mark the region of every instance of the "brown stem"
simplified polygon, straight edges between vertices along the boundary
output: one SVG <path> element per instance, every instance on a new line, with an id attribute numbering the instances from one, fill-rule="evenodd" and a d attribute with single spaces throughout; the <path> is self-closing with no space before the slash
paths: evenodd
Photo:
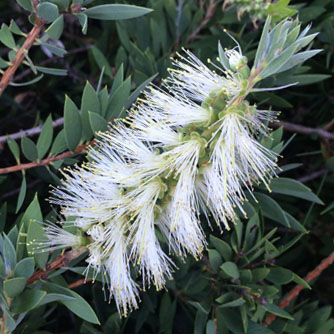
<path id="1" fill-rule="evenodd" d="M 310 282 L 317 277 L 330 265 L 334 262 L 334 252 L 332 252 L 329 256 L 322 261 L 315 269 L 308 273 L 304 280 L 309 283 Z M 304 289 L 304 287 L 300 285 L 298 285 L 294 288 L 284 297 L 279 306 L 282 310 L 283 309 L 289 305 L 292 300 L 296 297 L 297 297 L 300 292 L 300 291 Z M 271 324 L 275 319 L 277 315 L 271 314 L 269 314 L 266 318 L 264 322 L 267 326 Z"/>
<path id="2" fill-rule="evenodd" d="M 211 19 L 215 13 L 218 5 L 219 4 L 212 1 L 211 2 L 207 9 L 206 14 L 199 24 L 197 28 L 189 35 L 186 41 L 186 44 L 188 44 L 192 42 L 198 38 L 198 35 L 202 29 L 206 26 Z"/>
<path id="3" fill-rule="evenodd" d="M 36 272 L 27 280 L 26 285 L 29 285 L 40 279 L 45 280 L 50 272 L 56 269 L 67 266 L 70 262 L 78 257 L 84 253 L 88 249 L 85 247 L 80 247 L 82 248 L 72 250 L 67 252 L 62 255 L 58 255 L 56 259 L 52 262 L 46 265 L 46 269 L 44 270 L 39 270 Z"/>
<path id="4" fill-rule="evenodd" d="M 6 320 L 6 314 L 4 311 L 2 316 L 1 323 L 1 334 L 5 334 Z"/>
<path id="5" fill-rule="evenodd" d="M 77 280 L 77 281 L 70 284 L 68 286 L 69 289 L 73 289 L 74 288 L 82 285 L 93 280 L 92 278 L 85 278 L 83 279 Z"/>
<path id="6" fill-rule="evenodd" d="M 308 134 L 308 135 L 312 134 L 316 134 L 320 137 L 324 139 L 334 140 L 334 134 L 331 133 L 325 130 L 320 128 L 320 129 L 308 127 L 296 124 L 283 121 L 279 121 L 281 122 L 273 122 L 271 125 L 276 128 L 283 126 L 284 129 L 290 132 L 294 132 L 304 134 Z"/>
<path id="7" fill-rule="evenodd" d="M 69 157 L 73 155 L 73 153 L 80 153 L 86 150 L 89 145 L 84 144 L 79 146 L 73 151 L 75 152 L 68 151 L 56 156 L 46 158 L 38 162 L 33 162 L 15 165 L 10 167 L 0 168 L 0 175 L 28 169 L 36 167 L 45 166 L 46 166 L 55 161 L 61 160 L 65 158 Z M 93 140 L 90 144 L 90 145 L 94 145 L 94 141 Z"/>
<path id="8" fill-rule="evenodd" d="M 25 41 L 22 46 L 18 51 L 12 63 L 12 65 L 7 68 L 2 77 L 0 83 L 0 96 L 1 96 L 13 77 L 17 69 L 24 59 L 25 54 L 31 47 L 40 34 L 41 30 L 45 23 L 45 21 L 43 20 L 39 20 L 38 24 L 34 26 L 30 32 L 27 36 Z"/>

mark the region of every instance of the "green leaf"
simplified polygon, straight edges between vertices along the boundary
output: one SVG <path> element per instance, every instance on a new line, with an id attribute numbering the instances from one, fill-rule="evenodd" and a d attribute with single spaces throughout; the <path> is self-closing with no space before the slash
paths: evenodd
<path id="1" fill-rule="evenodd" d="M 65 137 L 65 133 L 64 129 L 60 131 L 56 137 L 53 143 L 50 151 L 50 155 L 56 155 L 61 152 L 65 150 L 67 147 L 67 143 Z"/>
<path id="2" fill-rule="evenodd" d="M 44 124 L 41 132 L 37 141 L 37 145 L 38 157 L 39 160 L 43 158 L 47 152 L 52 142 L 53 134 L 53 129 L 51 113 L 46 120 Z"/>
<path id="3" fill-rule="evenodd" d="M 152 82 L 158 74 L 159 73 L 157 73 L 150 77 L 137 87 L 131 94 L 128 99 L 126 103 L 125 108 L 126 109 L 130 108 L 131 105 L 137 98 L 146 86 Z"/>
<path id="4" fill-rule="evenodd" d="M 111 97 L 114 93 L 120 86 L 123 82 L 124 78 L 124 68 L 123 64 L 121 64 L 117 71 L 115 78 L 114 78 L 110 93 L 111 95 Z"/>
<path id="5" fill-rule="evenodd" d="M 131 85 L 130 78 L 127 78 L 117 90 L 111 95 L 111 99 L 108 106 L 107 115 L 107 120 L 108 122 L 111 118 L 115 118 L 122 117 L 123 112 L 125 104 L 128 98 L 130 93 Z"/>
<path id="6" fill-rule="evenodd" d="M 16 322 L 13 318 L 11 314 L 5 309 L 4 312 L 6 315 L 6 320 L 5 329 L 6 329 L 5 333 L 11 333 L 15 330 L 16 326 Z"/>
<path id="7" fill-rule="evenodd" d="M 11 49 L 15 49 L 16 48 L 16 44 L 13 36 L 7 25 L 3 23 L 0 30 L 0 41 L 6 46 Z"/>
<path id="8" fill-rule="evenodd" d="M 96 62 L 100 69 L 104 68 L 105 69 L 105 73 L 111 80 L 113 77 L 113 76 L 111 68 L 108 61 L 107 60 L 104 55 L 96 46 L 92 46 L 91 49 L 93 56 Z"/>
<path id="9" fill-rule="evenodd" d="M 220 314 L 225 325 L 233 334 L 244 334 L 243 325 L 243 323 L 240 314 L 234 310 L 233 309 L 225 308 Z M 229 333 L 231 332 L 226 332 Z"/>
<path id="10" fill-rule="evenodd" d="M 35 262 L 33 257 L 26 257 L 16 264 L 14 271 L 14 276 L 17 277 L 23 277 L 26 279 L 30 278 L 34 271 Z"/>
<path id="11" fill-rule="evenodd" d="M 301 52 L 292 56 L 286 64 L 277 72 L 275 73 L 280 73 L 284 71 L 288 70 L 293 67 L 301 63 L 314 56 L 323 50 L 319 49 L 314 49 L 316 50 L 312 50 Z"/>
<path id="12" fill-rule="evenodd" d="M 63 57 L 67 52 L 64 48 L 61 48 L 51 44 L 47 43 L 42 43 L 39 45 L 41 45 L 47 49 L 53 54 L 59 57 Z M 38 66 L 35 68 L 40 68 L 38 69 L 42 72 L 48 73 L 51 72 L 57 73 L 57 71 L 63 71 L 65 70 L 51 69 L 46 68 L 44 67 Z M 65 75 L 63 74 L 54 74 L 57 75 Z M 52 74 L 54 73 L 50 73 Z M 49 72 L 48 71 L 49 69 Z"/>
<path id="13" fill-rule="evenodd" d="M 64 107 L 64 131 L 65 139 L 68 148 L 73 152 L 77 146 L 80 142 L 82 129 L 81 128 L 81 121 L 78 108 L 72 100 L 66 95 Z"/>
<path id="14" fill-rule="evenodd" d="M 293 273 L 293 280 L 296 284 L 300 285 L 305 288 L 310 290 L 312 289 L 310 285 L 303 279 L 299 276 L 297 274 Z"/>
<path id="15" fill-rule="evenodd" d="M 211 266 L 215 272 L 218 272 L 218 270 L 223 261 L 223 260 L 221 256 L 217 250 L 213 249 L 208 249 L 208 250 L 209 259 Z"/>
<path id="16" fill-rule="evenodd" d="M 196 313 L 194 325 L 194 334 L 202 334 L 204 331 L 206 325 L 208 314 L 198 309 Z"/>
<path id="17" fill-rule="evenodd" d="M 248 322 L 248 329 L 247 334 L 277 334 L 274 332 L 270 329 L 261 325 L 250 320 Z"/>
<path id="18" fill-rule="evenodd" d="M 263 308 L 269 312 L 275 315 L 286 319 L 293 320 L 295 319 L 286 311 L 282 309 L 278 306 L 274 304 L 267 303 L 263 305 Z"/>
<path id="19" fill-rule="evenodd" d="M 99 114 L 101 109 L 99 100 L 97 94 L 91 84 L 87 81 L 84 89 L 82 98 L 81 103 L 81 115 L 82 125 L 83 127 L 82 138 L 88 140 L 92 137 L 93 133 L 91 129 L 91 125 L 90 124 L 88 111 L 90 111 L 95 112 Z"/>
<path id="20" fill-rule="evenodd" d="M 38 5 L 37 12 L 38 16 L 42 18 L 47 22 L 52 22 L 56 20 L 58 18 L 59 14 L 58 8 L 56 5 L 49 2 L 44 2 Z"/>
<path id="21" fill-rule="evenodd" d="M 27 187 L 26 183 L 26 179 L 24 175 L 23 176 L 21 184 L 18 198 L 16 208 L 15 213 L 18 213 L 24 201 L 26 193 Z"/>
<path id="22" fill-rule="evenodd" d="M 225 70 L 227 71 L 231 70 L 231 69 L 228 58 L 227 57 L 219 41 L 218 44 L 218 48 L 219 60 Z"/>
<path id="23" fill-rule="evenodd" d="M 233 300 L 229 302 L 225 303 L 221 305 L 219 305 L 219 308 L 223 308 L 238 307 L 244 304 L 245 302 L 245 301 L 241 296 L 240 298 Z"/>
<path id="24" fill-rule="evenodd" d="M 331 78 L 331 75 L 323 74 L 299 74 L 301 75 L 296 75 L 292 76 L 291 81 L 296 82 L 298 82 L 298 85 L 301 86 L 312 84 L 318 82 L 320 82 L 329 78 Z"/>
<path id="25" fill-rule="evenodd" d="M 80 14 L 75 14 L 76 18 L 77 17 L 82 28 L 82 32 L 85 36 L 86 35 L 88 26 L 88 19 L 87 15 L 83 13 L 78 13 Z"/>
<path id="26" fill-rule="evenodd" d="M 283 225 L 283 226 L 290 227 L 289 221 L 288 220 L 283 210 L 277 202 L 268 196 L 264 194 L 256 192 L 254 194 L 256 198 L 259 202 L 262 212 L 264 216 L 273 220 Z"/>
<path id="27" fill-rule="evenodd" d="M 210 241 L 216 249 L 224 259 L 225 261 L 229 261 L 232 259 L 233 253 L 231 248 L 229 244 L 223 240 L 216 237 L 212 235 L 210 235 Z"/>
<path id="28" fill-rule="evenodd" d="M 265 57 L 269 42 L 269 32 L 271 21 L 271 16 L 268 16 L 265 23 L 258 46 L 254 62 L 254 68 L 258 68 L 259 66 L 262 62 Z"/>
<path id="29" fill-rule="evenodd" d="M 31 1 L 32 0 L 16 0 L 16 1 L 20 6 L 28 11 L 32 11 L 31 12 L 33 11 L 33 7 Z"/>
<path id="30" fill-rule="evenodd" d="M 106 115 L 106 113 L 108 105 L 109 96 L 107 86 L 105 86 L 99 93 L 98 95 L 101 107 L 101 114 L 104 118 Z"/>
<path id="31" fill-rule="evenodd" d="M 13 33 L 21 36 L 25 36 L 25 35 L 21 30 L 13 19 L 12 19 L 9 26 L 10 31 Z"/>
<path id="32" fill-rule="evenodd" d="M 31 289 L 29 289 L 22 294 L 16 297 L 13 301 L 11 307 L 11 309 L 14 314 L 18 314 L 22 313 L 27 312 L 38 306 L 46 294 L 46 292 L 41 290 Z"/>
<path id="33" fill-rule="evenodd" d="M 275 267 L 270 269 L 270 272 L 266 278 L 266 280 L 268 280 L 273 283 L 280 285 L 283 285 L 288 283 L 293 280 L 293 272 L 287 269 L 279 267 Z"/>
<path id="34" fill-rule="evenodd" d="M 89 113 L 89 119 L 91 127 L 91 128 L 94 134 L 97 135 L 97 132 L 102 131 L 102 132 L 107 131 L 108 127 L 108 123 L 107 122 L 103 117 L 98 114 L 94 112 L 90 112 L 89 110 L 88 115 Z"/>
<path id="35" fill-rule="evenodd" d="M 323 205 L 324 203 L 312 192 L 310 188 L 307 187 L 300 182 L 296 180 L 293 179 L 280 177 L 281 178 L 276 178 L 271 181 L 270 186 L 273 192 L 276 193 L 292 196 L 299 198 L 300 198 L 319 204 Z"/>
<path id="36" fill-rule="evenodd" d="M 220 266 L 220 267 L 223 272 L 230 277 L 237 279 L 240 277 L 239 271 L 237 266 L 235 263 L 228 261 L 224 263 Z"/>
<path id="37" fill-rule="evenodd" d="M 28 207 L 24 214 L 22 218 L 22 224 L 25 224 L 27 231 L 27 239 L 26 239 L 28 255 L 33 255 L 35 262 L 39 268 L 44 269 L 46 262 L 48 258 L 48 252 L 40 253 L 35 253 L 36 245 L 38 241 L 47 239 L 44 231 L 40 223 L 37 222 L 43 222 L 43 218 L 38 200 L 37 193 L 33 200 Z"/>
<path id="38" fill-rule="evenodd" d="M 170 331 L 172 330 L 174 319 L 176 308 L 176 301 L 172 302 L 169 294 L 165 292 L 161 300 L 159 312 L 159 317 L 160 329 L 159 327 L 160 332 L 165 332 L 169 330 Z"/>
<path id="39" fill-rule="evenodd" d="M 64 27 L 64 16 L 62 15 L 60 15 L 45 31 L 51 39 L 55 40 L 59 40 L 60 36 L 61 37 Z"/>
<path id="40" fill-rule="evenodd" d="M 258 282 L 261 281 L 267 277 L 270 271 L 270 269 L 268 268 L 256 268 L 252 270 L 252 274 L 253 280 L 254 282 Z"/>
<path id="41" fill-rule="evenodd" d="M 6 61 L 0 57 L 0 68 L 3 69 L 8 67 L 12 64 L 10 62 Z"/>
<path id="42" fill-rule="evenodd" d="M 88 322 L 95 324 L 100 324 L 100 323 L 95 313 L 89 304 L 78 294 L 71 290 L 49 282 L 43 284 L 43 286 L 48 292 L 60 294 L 69 296 L 74 298 L 74 300 L 67 300 L 59 301 L 63 304 L 71 311 L 78 316 Z"/>
<path id="43" fill-rule="evenodd" d="M 22 137 L 21 140 L 21 148 L 24 155 L 28 160 L 32 161 L 36 161 L 38 158 L 38 153 L 37 148 L 35 144 L 30 138 L 26 137 Z"/>
<path id="44" fill-rule="evenodd" d="M 275 57 L 265 66 L 263 71 L 260 72 L 259 77 L 262 79 L 267 78 L 267 77 L 276 73 L 282 68 L 296 51 L 298 47 L 298 43 L 294 43 L 291 45 L 280 54 L 279 55 Z"/>
<path id="45" fill-rule="evenodd" d="M 50 68 L 38 66 L 36 66 L 36 69 L 40 72 L 47 74 L 59 76 L 67 76 L 67 70 L 60 69 L 54 68 Z"/>
<path id="46" fill-rule="evenodd" d="M 61 294 L 53 293 L 49 293 L 45 295 L 39 304 L 39 306 L 52 302 L 54 302 L 59 301 L 57 302 L 64 301 L 70 301 L 76 299 L 73 297 L 69 297 L 71 296 Z"/>
<path id="47" fill-rule="evenodd" d="M 20 157 L 20 150 L 18 145 L 15 140 L 11 139 L 13 138 L 8 137 L 7 140 L 8 145 L 11 151 L 14 156 L 17 163 L 19 164 L 20 160 L 19 155 Z"/>
<path id="48" fill-rule="evenodd" d="M 3 257 L 6 269 L 6 272 L 9 274 L 14 268 L 16 264 L 16 252 L 15 248 L 10 240 L 7 236 L 8 235 L 4 235 L 3 240 Z"/>
<path id="49" fill-rule="evenodd" d="M 20 294 L 24 289 L 25 287 L 26 282 L 26 278 L 22 277 L 15 277 L 17 278 L 13 278 L 5 280 L 4 279 L 3 286 L 4 291 L 9 298 L 13 298 Z"/>
<path id="50" fill-rule="evenodd" d="M 206 329 L 206 334 L 216 334 L 218 332 L 217 327 L 217 325 L 215 321 L 214 320 L 210 320 L 207 322 Z"/>
<path id="51" fill-rule="evenodd" d="M 22 223 L 19 228 L 16 243 L 16 258 L 17 262 L 21 260 L 26 253 L 26 229 L 24 224 Z M 25 276 L 23 275 L 18 275 L 21 276 Z"/>
<path id="52" fill-rule="evenodd" d="M 41 80 L 44 76 L 43 74 L 40 75 L 31 80 L 21 83 L 17 83 L 11 82 L 9 85 L 16 87 L 22 87 L 26 86 L 31 85 Z"/>
<path id="53" fill-rule="evenodd" d="M 97 6 L 87 9 L 84 13 L 90 18 L 102 20 L 121 20 L 133 18 L 141 16 L 151 12 L 153 10 L 137 6 L 117 4 L 108 4 L 104 5 Z"/>

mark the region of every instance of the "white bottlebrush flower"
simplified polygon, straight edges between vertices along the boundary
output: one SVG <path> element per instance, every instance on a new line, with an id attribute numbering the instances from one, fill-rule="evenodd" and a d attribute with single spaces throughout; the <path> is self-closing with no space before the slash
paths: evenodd
<path id="1" fill-rule="evenodd" d="M 125 234 L 127 230 L 128 226 L 125 220 L 121 218 L 110 221 L 105 230 L 105 241 L 103 249 L 103 269 L 107 286 L 109 290 L 109 299 L 114 298 L 119 313 L 125 316 L 134 308 L 138 308 L 138 289 L 130 274 L 130 262 L 129 258 L 127 238 Z"/>
<path id="2" fill-rule="evenodd" d="M 232 98 L 238 95 L 242 88 L 240 81 L 236 78 L 232 72 L 228 72 L 221 69 L 223 76 L 212 71 L 205 65 L 194 55 L 191 52 L 184 50 L 187 56 L 186 58 L 178 54 L 180 60 L 174 60 L 175 69 L 169 69 L 170 76 L 166 81 L 171 87 L 181 95 L 186 96 L 192 100 L 202 102 L 213 93 L 222 93 L 229 98 Z"/>
<path id="3" fill-rule="evenodd" d="M 151 119 L 157 122 L 164 122 L 170 126 L 177 127 L 182 127 L 187 126 L 190 124 L 207 124 L 211 121 L 212 115 L 207 109 L 202 108 L 197 104 L 187 98 L 184 93 L 178 94 L 174 89 L 167 86 L 166 89 L 173 93 L 172 95 L 163 90 L 152 87 L 145 92 L 145 98 L 138 107 L 138 117 L 135 118 L 133 125 L 137 127 L 137 122 L 146 119 L 150 122 Z"/>
<path id="4" fill-rule="evenodd" d="M 33 242 L 33 250 L 35 253 L 53 251 L 59 249 L 63 249 L 69 247 L 76 248 L 81 246 L 81 239 L 80 235 L 73 234 L 66 230 L 61 226 L 62 222 L 58 225 L 49 221 L 48 223 L 43 224 L 43 228 L 45 233 L 46 239 L 42 240 L 37 240 Z"/>
<path id="5" fill-rule="evenodd" d="M 75 216 L 73 224 L 78 230 L 77 236 L 51 224 L 47 233 L 48 238 L 40 248 L 50 250 L 65 247 L 78 247 L 82 242 L 88 249 L 86 275 L 95 278 L 100 274 L 119 312 L 125 315 L 138 305 L 140 287 L 136 283 L 130 269 L 135 268 L 141 277 L 143 289 L 153 283 L 157 289 L 163 288 L 171 275 L 173 263 L 163 250 L 156 235 L 156 229 L 160 230 L 168 243 L 170 249 L 182 257 L 189 253 L 198 259 L 207 245 L 200 221 L 201 212 L 209 219 L 212 215 L 219 227 L 223 226 L 227 229 L 240 213 L 245 215 L 243 207 L 247 192 L 252 192 L 254 183 L 263 182 L 269 190 L 269 180 L 276 172 L 275 154 L 261 145 L 257 140 L 260 136 L 269 134 L 265 123 L 275 117 L 275 113 L 257 109 L 245 100 L 247 93 L 261 89 L 253 86 L 260 80 L 275 72 L 275 66 L 261 63 L 267 57 L 275 54 L 275 45 L 285 45 L 285 40 L 274 44 L 269 37 L 268 48 L 257 53 L 254 68 L 250 70 L 240 48 L 231 50 L 219 49 L 223 70 L 215 65 L 220 74 L 212 71 L 189 51 L 174 62 L 176 68 L 168 70 L 170 74 L 162 88 L 150 87 L 138 101 L 124 121 L 117 121 L 107 132 L 99 134 L 95 147 L 90 149 L 89 162 L 66 173 L 62 186 L 54 189 L 51 202 L 60 205 L 65 217 Z M 301 48 L 306 42 L 302 32 L 299 43 Z M 291 68 L 292 64 L 286 63 L 282 69 Z M 275 34 L 276 40 L 282 36 Z"/>
<path id="6" fill-rule="evenodd" d="M 275 154 L 269 150 L 265 148 L 252 137 L 249 128 L 249 124 L 238 114 L 238 110 L 233 109 L 225 114 L 220 121 L 219 129 L 215 133 L 217 137 L 210 160 L 215 171 L 221 176 L 225 197 L 229 197 L 228 193 L 233 195 L 232 200 L 233 205 L 240 207 L 239 203 L 246 199 L 242 188 L 243 186 L 251 192 L 253 182 L 262 181 L 268 188 L 268 181 L 272 176 L 276 167 Z"/>

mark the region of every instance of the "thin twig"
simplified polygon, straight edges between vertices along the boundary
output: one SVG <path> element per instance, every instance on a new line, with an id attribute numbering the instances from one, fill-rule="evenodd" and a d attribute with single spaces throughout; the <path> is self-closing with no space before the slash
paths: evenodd
<path id="1" fill-rule="evenodd" d="M 320 129 L 308 127 L 296 124 L 283 121 L 279 121 L 281 122 L 274 122 L 270 125 L 276 128 L 283 126 L 284 129 L 290 132 L 294 132 L 304 134 L 308 134 L 308 135 L 312 134 L 316 134 L 320 137 L 324 139 L 334 140 L 334 134 L 331 133 L 325 130 L 320 128 Z"/>
<path id="2" fill-rule="evenodd" d="M 0 196 L 0 203 L 4 201 L 6 199 L 12 196 L 19 194 L 21 188 L 16 188 Z M 42 182 L 41 179 L 37 179 L 33 181 L 32 182 L 27 184 L 27 188 L 31 188 Z"/>
<path id="3" fill-rule="evenodd" d="M 68 266 L 69 263 L 87 251 L 87 247 L 80 247 L 82 248 L 75 249 L 67 252 L 62 255 L 58 255 L 56 259 L 52 262 L 46 265 L 46 269 L 44 270 L 39 270 L 36 272 L 27 280 L 26 285 L 29 285 L 40 279 L 44 280 L 46 279 L 48 274 L 52 271 L 59 268 Z"/>
<path id="4" fill-rule="evenodd" d="M 334 262 L 334 252 L 332 252 L 329 256 L 322 261 L 315 269 L 308 273 L 304 280 L 309 283 L 310 282 L 317 277 L 330 265 Z M 296 297 L 297 297 L 300 292 L 300 291 L 304 289 L 304 287 L 300 285 L 298 285 L 293 289 L 284 297 L 279 306 L 282 310 L 283 309 L 289 305 L 292 300 Z M 266 317 L 265 322 L 264 322 L 266 326 L 270 325 L 275 319 L 277 315 L 271 314 Z"/>
<path id="5" fill-rule="evenodd" d="M 311 174 L 303 176 L 303 177 L 298 178 L 298 181 L 304 183 L 308 182 L 317 178 L 325 174 L 325 173 L 329 171 L 326 169 L 321 169 L 321 170 L 313 172 Z"/>
<path id="6" fill-rule="evenodd" d="M 25 130 L 21 130 L 15 133 L 10 134 L 6 135 L 0 136 L 0 144 L 3 143 L 7 142 L 8 137 L 9 137 L 14 140 L 19 139 L 24 136 L 30 137 L 38 134 L 42 131 L 43 125 L 44 124 L 39 125 L 39 126 Z M 52 125 L 54 128 L 59 126 L 63 124 L 64 122 L 64 118 L 62 117 L 52 122 Z"/>
<path id="7" fill-rule="evenodd" d="M 71 156 L 76 153 L 80 153 L 86 150 L 88 146 L 93 145 L 94 141 L 93 141 L 88 145 L 86 144 L 81 145 L 77 147 L 74 151 L 75 152 L 68 151 L 56 156 L 46 158 L 38 162 L 34 162 L 15 165 L 10 167 L 0 168 L 0 174 L 6 174 L 23 170 L 25 170 L 36 167 L 45 166 L 46 166 L 55 161 L 61 160 Z"/>
<path id="8" fill-rule="evenodd" d="M 215 2 L 211 1 L 207 9 L 206 14 L 197 27 L 188 37 L 186 41 L 186 44 L 188 44 L 192 42 L 197 39 L 200 32 L 208 23 L 214 15 L 216 11 L 218 4 L 218 2 Z"/>
<path id="9" fill-rule="evenodd" d="M 0 97 L 10 82 L 16 71 L 24 59 L 25 55 L 38 37 L 45 23 L 45 21 L 41 19 L 40 19 L 37 24 L 38 25 L 35 25 L 27 36 L 25 41 L 22 46 L 18 51 L 13 61 L 12 62 L 11 66 L 8 67 L 2 77 L 0 83 Z"/>
<path id="10" fill-rule="evenodd" d="M 70 289 L 73 289 L 74 288 L 82 285 L 88 282 L 93 281 L 93 279 L 91 278 L 83 278 L 85 279 L 80 279 L 75 282 L 72 283 L 68 285 L 69 290 Z"/>

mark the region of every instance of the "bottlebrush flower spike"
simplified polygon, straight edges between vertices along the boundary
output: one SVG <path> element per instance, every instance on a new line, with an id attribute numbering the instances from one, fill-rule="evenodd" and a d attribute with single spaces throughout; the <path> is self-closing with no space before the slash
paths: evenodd
<path id="1" fill-rule="evenodd" d="M 205 235 L 200 222 L 200 213 L 207 217 L 212 216 L 221 230 L 237 219 L 240 213 L 245 215 L 243 204 L 247 194 L 252 192 L 253 184 L 262 183 L 270 190 L 270 180 L 275 174 L 277 155 L 259 144 L 258 137 L 268 135 L 269 131 L 265 123 L 275 118 L 275 113 L 259 109 L 245 100 L 249 92 L 263 90 L 255 85 L 267 76 L 286 70 L 319 52 L 320 50 L 297 52 L 309 43 L 316 35 L 306 36 L 308 27 L 299 35 L 300 26 L 297 21 L 285 20 L 270 30 L 270 19 L 266 22 L 252 70 L 248 66 L 247 60 L 238 44 L 238 50 L 223 50 L 219 44 L 219 59 L 223 68 L 215 64 L 216 72 L 212 71 L 189 51 L 174 62 L 176 68 L 172 69 L 162 88 L 150 86 L 125 120 L 116 122 L 107 132 L 101 133 L 95 147 L 89 150 L 90 160 L 86 164 L 66 172 L 62 185 L 54 189 L 50 202 L 61 206 L 64 217 L 76 217 L 73 223 L 78 232 L 72 235 L 51 224 L 47 236 L 51 239 L 43 244 L 46 249 L 85 245 L 88 249 L 86 276 L 95 278 L 100 274 L 109 292 L 110 298 L 114 298 L 118 310 L 123 316 L 138 306 L 140 286 L 136 282 L 137 275 L 141 276 L 143 289 L 153 283 L 158 290 L 164 287 L 167 279 L 171 279 L 174 265 L 166 251 L 173 252 L 184 258 L 189 253 L 199 259 L 206 246 Z M 164 237 L 167 245 L 161 245 L 156 234 L 158 229 Z"/>

